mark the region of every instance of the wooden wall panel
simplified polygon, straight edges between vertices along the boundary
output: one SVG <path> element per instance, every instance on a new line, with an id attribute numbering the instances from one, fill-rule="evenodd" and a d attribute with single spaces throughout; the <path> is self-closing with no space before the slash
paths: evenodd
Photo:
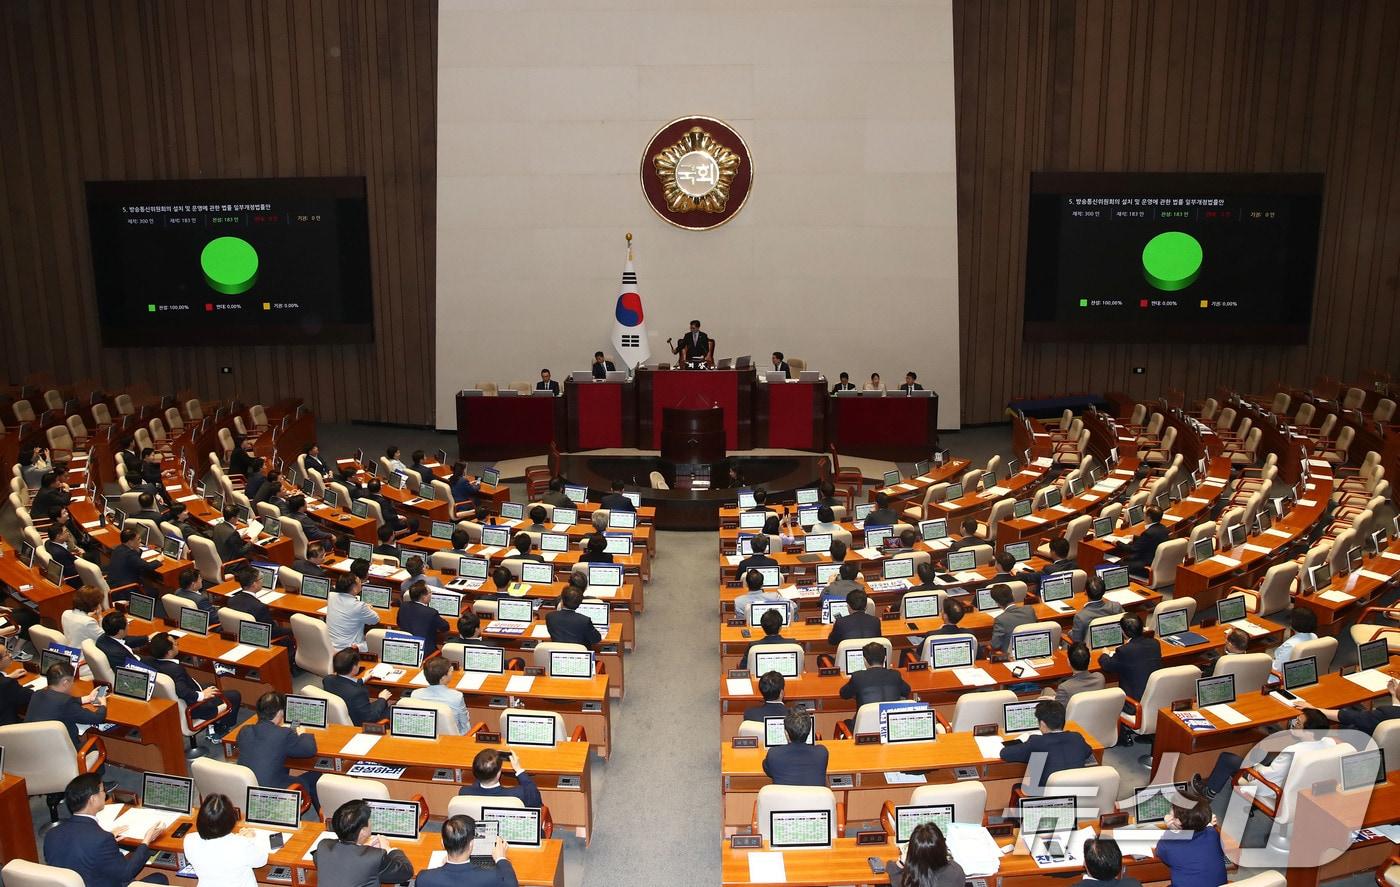
<path id="1" fill-rule="evenodd" d="M 0 368 L 11 384 L 40 373 L 62 380 L 93 379 L 114 390 L 139 382 L 162 394 L 190 388 L 204 395 L 271 401 L 286 395 L 302 395 L 324 419 L 432 423 L 437 5 L 433 0 L 7 0 L 0 4 L 0 252 L 0 324 L 4 328 Z M 89 179 L 260 177 L 364 174 L 368 186 L 376 342 L 364 346 L 101 348 L 96 323 L 82 184 Z"/>
<path id="2" fill-rule="evenodd" d="M 1258 391 L 1278 380 L 1304 385 L 1323 374 L 1346 379 L 1368 368 L 1400 372 L 1396 343 L 1400 338 L 1400 55 L 1400 4 L 1384 0 L 1079 0 L 954 0 L 956 78 L 963 422 L 973 424 L 1000 420 L 1007 400 L 1019 393 L 1122 390 L 1143 398 L 1182 388 L 1193 399 L 1223 383 Z M 1020 339 L 1029 174 L 1039 170 L 1324 172 L 1327 178 L 1313 328 L 1307 347 L 1185 345 L 1033 344 Z M 1146 366 L 1146 375 L 1131 375 L 1134 365 Z"/>

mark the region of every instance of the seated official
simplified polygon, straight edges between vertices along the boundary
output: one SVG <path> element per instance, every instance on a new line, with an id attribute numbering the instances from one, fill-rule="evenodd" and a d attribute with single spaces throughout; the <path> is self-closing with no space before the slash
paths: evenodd
<path id="1" fill-rule="evenodd" d="M 214 543 L 220 559 L 224 562 L 246 558 L 249 554 L 252 547 L 239 533 L 236 522 L 240 513 L 237 504 L 226 504 L 222 511 L 223 520 L 209 531 L 209 537 Z"/>
<path id="2" fill-rule="evenodd" d="M 451 547 L 447 551 L 447 553 L 459 556 L 467 556 L 468 550 L 471 546 L 470 537 L 466 530 L 458 528 L 453 530 L 449 543 Z"/>
<path id="3" fill-rule="evenodd" d="M 1123 861 L 1120 847 L 1113 838 L 1091 838 L 1085 841 L 1083 851 L 1086 877 L 1073 886 L 1086 885 L 1093 887 L 1142 887 L 1140 880 L 1123 876 Z"/>
<path id="4" fill-rule="evenodd" d="M 881 624 L 878 617 L 870 614 L 866 611 L 868 600 L 867 593 L 862 589 L 857 589 L 848 593 L 846 600 L 849 609 L 849 613 L 834 620 L 827 640 L 834 648 L 844 641 L 853 639 L 881 637 Z"/>
<path id="5" fill-rule="evenodd" d="M 1199 773 L 1194 774 L 1191 781 L 1191 789 L 1207 799 L 1212 799 L 1234 782 L 1235 774 L 1245 767 L 1254 767 L 1257 778 L 1253 775 L 1244 778 L 1236 786 L 1236 790 L 1267 802 L 1276 800 L 1276 793 L 1268 784 L 1283 786 L 1287 779 L 1292 761 L 1298 753 L 1335 748 L 1339 741 L 1327 734 L 1331 731 L 1331 723 L 1320 710 L 1305 707 L 1289 724 L 1291 735 L 1295 741 L 1279 750 L 1268 764 L 1250 754 L 1250 761 L 1232 752 L 1221 752 L 1209 776 L 1203 779 Z"/>
<path id="6" fill-rule="evenodd" d="M 425 572 L 427 564 L 423 556 L 415 554 L 409 556 L 402 565 L 408 576 L 401 584 L 401 590 L 405 592 L 414 585 L 423 584 L 431 588 L 442 589 L 443 585 L 437 576 Z"/>
<path id="7" fill-rule="evenodd" d="M 762 723 L 765 717 L 786 716 L 788 710 L 783 701 L 783 695 L 785 688 L 785 678 L 779 672 L 769 671 L 760 676 L 758 682 L 758 689 L 764 701 L 758 705 L 752 706 L 744 711 L 743 720 Z"/>
<path id="8" fill-rule="evenodd" d="M 777 537 L 782 547 L 792 546 L 795 542 L 795 537 L 790 530 L 789 519 L 787 515 L 780 516 L 769 514 L 761 531 L 766 537 Z"/>
<path id="9" fill-rule="evenodd" d="M 952 597 L 944 597 L 941 609 L 943 624 L 930 634 L 935 636 L 946 635 L 964 635 L 969 634 L 968 630 L 961 627 L 960 623 L 969 611 L 969 606 L 960 600 Z M 980 644 L 974 644 L 974 655 L 976 659 L 985 658 Z"/>
<path id="10" fill-rule="evenodd" d="M 144 590 L 146 580 L 155 584 L 158 580 L 158 560 L 151 562 L 144 560 L 141 556 L 142 545 L 140 539 L 140 533 L 134 525 L 127 525 L 120 531 L 119 544 L 113 549 L 108 567 L 107 578 L 108 585 L 113 590 L 110 596 L 112 600 L 127 600 L 131 589 L 116 590 L 124 586 L 136 585 L 138 590 Z"/>
<path id="11" fill-rule="evenodd" d="M 240 588 L 226 600 L 225 606 L 247 614 L 258 622 L 271 625 L 273 639 L 291 641 L 291 632 L 289 628 L 278 624 L 273 617 L 270 607 L 256 596 L 262 589 L 261 574 L 251 566 L 244 565 L 234 571 L 234 580 Z"/>
<path id="12" fill-rule="evenodd" d="M 187 833 L 183 841 L 183 853 L 200 884 L 227 887 L 257 887 L 255 870 L 267 865 L 271 847 L 265 837 L 251 828 L 245 827 L 234 832 L 239 817 L 238 809 L 227 796 L 215 793 L 205 795 L 201 798 L 193 832 Z"/>
<path id="13" fill-rule="evenodd" d="M 817 744 L 809 745 L 807 741 L 814 728 L 813 717 L 804 709 L 794 709 L 785 714 L 784 731 L 787 737 L 787 744 L 768 747 L 763 763 L 763 769 L 775 785 L 791 785 L 826 786 L 829 753 L 827 747 Z"/>
<path id="14" fill-rule="evenodd" d="M 508 843 L 498 834 L 494 842 L 475 841 L 476 821 L 469 816 L 460 814 L 448 818 L 442 825 L 441 836 L 446 856 L 442 865 L 422 871 L 415 880 L 416 887 L 518 887 L 518 878 L 508 857 Z M 473 856 L 492 858 L 490 865 L 473 863 Z"/>
<path id="15" fill-rule="evenodd" d="M 879 373 L 872 373 L 868 381 L 862 386 L 862 390 L 867 391 L 877 391 L 882 392 L 886 390 L 883 384 Z"/>
<path id="16" fill-rule="evenodd" d="M 496 566 L 490 572 L 491 585 L 485 589 L 488 593 L 488 598 L 497 599 L 509 596 L 509 587 L 515 583 L 514 574 L 505 566 Z"/>
<path id="17" fill-rule="evenodd" d="M 360 599 L 362 580 L 358 575 L 351 573 L 338 576 L 333 590 L 330 594 L 326 606 L 326 621 L 330 642 L 333 649 L 357 648 L 363 652 L 368 649 L 365 639 L 366 628 L 380 623 L 380 616 L 376 610 Z"/>
<path id="18" fill-rule="evenodd" d="M 1146 507 L 1145 514 L 1146 527 L 1137 537 L 1127 544 L 1117 543 L 1114 550 L 1123 556 L 1122 564 L 1138 575 L 1144 575 L 1151 563 L 1160 544 L 1169 538 L 1169 532 L 1162 522 L 1163 514 L 1162 509 L 1154 505 Z"/>
<path id="19" fill-rule="evenodd" d="M 395 884 L 409 881 L 414 875 L 413 865 L 401 849 L 391 848 L 386 838 L 372 834 L 370 829 L 371 807 L 364 799 L 345 802 L 333 815 L 331 825 L 337 840 L 318 843 L 311 853 L 316 866 L 318 884 L 357 886 L 380 884 Z"/>
<path id="20" fill-rule="evenodd" d="M 386 523 L 376 529 L 377 543 L 372 551 L 373 555 L 393 558 L 396 562 L 402 553 L 399 547 L 394 541 L 394 529 Z"/>
<path id="21" fill-rule="evenodd" d="M 230 454 L 228 462 L 228 473 L 245 477 L 250 473 L 253 463 L 258 458 L 254 454 L 255 441 L 247 436 L 236 435 L 234 448 Z"/>
<path id="22" fill-rule="evenodd" d="M 1077 562 L 1069 557 L 1070 547 L 1068 539 L 1063 536 L 1057 536 L 1049 541 L 1048 546 L 1054 559 L 1040 571 L 1041 577 L 1057 573 L 1072 571 L 1079 568 Z"/>
<path id="23" fill-rule="evenodd" d="M 768 509 L 766 502 L 767 493 L 766 489 L 760 486 L 753 489 L 752 496 L 755 504 L 745 511 L 749 513 L 756 512 L 766 512 Z"/>
<path id="24" fill-rule="evenodd" d="M 475 508 L 477 497 L 480 491 L 479 481 L 466 473 L 467 464 L 462 461 L 458 461 L 453 464 L 447 483 L 452 493 L 454 509 L 454 515 L 459 517 L 469 512 Z"/>
<path id="25" fill-rule="evenodd" d="M 546 616 L 546 624 L 551 642 L 581 644 L 592 651 L 602 640 L 602 636 L 589 618 L 576 612 L 583 599 L 583 591 L 572 585 L 565 588 L 561 595 L 559 608 Z"/>
<path id="26" fill-rule="evenodd" d="M 303 576 L 322 577 L 329 575 L 328 570 L 330 563 L 331 555 L 330 546 L 323 543 L 310 543 L 306 549 L 306 558 L 298 557 L 294 558 L 291 568 Z"/>
<path id="27" fill-rule="evenodd" d="M 532 778 L 525 772 L 516 755 L 511 751 L 492 749 L 485 749 L 477 753 L 472 763 L 473 782 L 460 788 L 458 795 L 484 797 L 514 797 L 527 807 L 542 807 L 542 801 L 540 793 Z M 501 786 L 500 780 L 503 763 L 509 761 L 517 782 L 516 787 Z"/>
<path id="28" fill-rule="evenodd" d="M 270 466 L 264 458 L 255 458 L 246 477 L 243 492 L 251 501 L 257 501 L 255 497 L 269 479 L 267 470 Z"/>
<path id="29" fill-rule="evenodd" d="M 149 491 L 138 494 L 138 511 L 128 516 L 158 524 L 162 521 L 163 515 L 155 506 L 155 495 Z"/>
<path id="30" fill-rule="evenodd" d="M 947 551 L 954 551 L 966 548 L 989 545 L 989 541 L 977 533 L 979 523 L 971 517 L 963 520 L 961 524 L 962 536 L 952 542 Z"/>
<path id="31" fill-rule="evenodd" d="M 75 750 L 81 747 L 78 725 L 96 725 L 104 722 L 107 709 L 105 704 L 97 704 L 98 694 L 96 688 L 81 698 L 72 695 L 76 672 L 70 662 L 55 662 L 44 673 L 48 686 L 35 692 L 30 701 L 25 719 L 28 724 L 56 720 L 64 725 Z M 86 709 L 85 705 L 94 705 L 93 710 Z"/>
<path id="32" fill-rule="evenodd" d="M 102 636 L 97 639 L 95 643 L 100 652 L 107 658 L 110 668 L 115 672 L 116 667 L 125 666 L 129 660 L 141 661 L 135 650 L 149 644 L 146 636 L 129 637 L 127 632 L 128 624 L 127 617 L 121 612 L 115 610 L 104 615 L 102 622 Z"/>
<path id="33" fill-rule="evenodd" d="M 530 508 L 528 515 L 531 523 L 524 529 L 529 532 L 546 532 L 549 528 L 549 518 L 548 511 L 541 505 L 535 505 Z"/>
<path id="34" fill-rule="evenodd" d="M 1101 578 L 1094 576 L 1086 581 L 1084 591 L 1088 602 L 1074 615 L 1070 633 L 1072 641 L 1079 642 L 1086 640 L 1089 626 L 1094 619 L 1122 614 L 1125 608 L 1116 602 L 1105 598 L 1106 586 Z"/>
<path id="35" fill-rule="evenodd" d="M 386 448 L 385 460 L 388 462 L 388 470 L 391 475 L 397 473 L 401 474 L 405 472 L 406 466 L 401 460 L 401 448 L 397 446 L 390 446 Z"/>
<path id="36" fill-rule="evenodd" d="M 427 455 L 423 449 L 417 449 L 411 454 L 412 464 L 409 466 L 409 470 L 417 474 L 420 478 L 421 484 L 429 484 L 436 476 L 432 466 L 427 465 L 423 462 Z"/>
<path id="37" fill-rule="evenodd" d="M 1214 818 L 1208 801 L 1201 799 L 1198 803 L 1183 808 L 1174 803 L 1172 812 L 1166 818 L 1167 832 L 1155 847 L 1155 854 L 1169 868 L 1171 884 L 1175 887 L 1220 887 L 1228 882 L 1227 868 L 1228 862 L 1223 849 L 1220 833 L 1213 823 Z"/>
<path id="38" fill-rule="evenodd" d="M 213 687 L 205 688 L 192 678 L 177 657 L 175 644 L 169 633 L 161 632 L 152 637 L 149 643 L 149 655 L 144 661 L 146 666 L 172 679 L 177 696 L 186 706 L 191 717 L 201 721 L 215 716 L 219 709 L 219 702 L 213 698 L 216 691 Z M 227 703 L 227 713 L 210 727 L 218 736 L 226 733 L 236 725 L 240 716 L 241 694 L 235 688 L 221 691 Z"/>
<path id="39" fill-rule="evenodd" d="M 96 588 L 84 586 L 74 593 L 71 607 L 62 613 L 60 623 L 66 646 L 80 649 L 83 641 L 88 640 L 96 641 L 103 635 L 96 617 L 102 608 L 103 594 Z"/>
<path id="40" fill-rule="evenodd" d="M 29 508 L 32 518 L 51 521 L 58 515 L 59 511 L 69 505 L 72 497 L 65 479 L 67 472 L 66 467 L 60 465 L 47 472 L 42 476 L 39 489 L 31 501 Z"/>
<path id="41" fill-rule="evenodd" d="M 828 554 L 832 563 L 843 563 L 847 558 L 849 545 L 842 539 L 833 539 Z M 856 568 L 859 569 L 858 563 Z"/>
<path id="42" fill-rule="evenodd" d="M 469 610 L 459 616 L 456 624 L 457 634 L 446 639 L 445 644 L 457 643 L 476 646 L 493 647 L 498 645 L 485 640 L 479 636 L 480 618 L 476 613 Z"/>
<path id="43" fill-rule="evenodd" d="M 423 674 L 429 685 L 415 689 L 411 694 L 411 698 L 445 704 L 453 713 L 459 734 L 465 734 L 470 727 L 469 718 L 463 694 L 448 683 L 456 667 L 455 663 L 440 656 L 427 660 L 423 667 Z"/>
<path id="44" fill-rule="evenodd" d="M 757 567 L 768 566 L 778 566 L 778 562 L 768 554 L 769 546 L 769 538 L 765 535 L 753 535 L 750 539 L 752 553 L 740 561 L 737 568 L 739 574 L 743 575 L 748 571 Z"/>
<path id="45" fill-rule="evenodd" d="M 600 563 L 609 564 L 615 562 L 614 555 L 606 550 L 607 544 L 607 537 L 601 533 L 596 533 L 588 538 L 583 555 L 579 558 L 581 563 Z"/>
<path id="46" fill-rule="evenodd" d="M 603 351 L 598 351 L 594 353 L 591 369 L 591 374 L 594 379 L 605 379 L 608 372 L 616 372 L 614 363 L 605 359 L 605 355 Z"/>
<path id="47" fill-rule="evenodd" d="M 762 575 L 757 569 L 752 569 L 743 574 L 746 588 L 746 592 L 735 599 L 735 615 L 748 621 L 750 608 L 757 603 L 781 603 L 785 605 L 788 615 L 788 621 L 790 622 L 797 616 L 797 606 L 795 602 L 786 600 L 775 588 L 764 588 Z"/>
<path id="48" fill-rule="evenodd" d="M 1043 700 L 1038 702 L 1035 709 L 1039 732 L 1023 740 L 1003 745 L 999 756 L 1003 761 L 1027 764 L 1025 778 L 1021 784 L 1025 795 L 1043 795 L 1046 781 L 1060 771 L 1084 767 L 1093 755 L 1088 743 L 1079 732 L 1065 732 L 1065 706 L 1055 700 Z"/>
<path id="49" fill-rule="evenodd" d="M 937 582 L 938 570 L 931 562 L 922 562 L 915 567 L 915 575 L 919 581 L 917 585 L 911 586 L 908 591 L 940 590 L 944 586 Z"/>
<path id="50" fill-rule="evenodd" d="M 1219 651 L 1211 651 L 1202 656 L 1203 661 L 1201 667 L 1204 676 L 1217 676 L 1221 661 L 1227 656 L 1236 656 L 1248 654 L 1249 637 L 1244 631 L 1237 629 L 1231 629 L 1226 633 L 1224 647 Z"/>
<path id="51" fill-rule="evenodd" d="M 515 535 L 512 542 L 516 552 L 506 554 L 509 558 L 533 562 L 544 562 L 544 558 L 538 554 L 532 553 L 533 544 L 530 536 L 522 532 Z"/>
<path id="52" fill-rule="evenodd" d="M 844 507 L 844 500 L 837 497 L 834 483 L 830 479 L 820 481 L 818 485 L 819 495 L 817 504 L 820 506 L 826 506 L 834 508 L 839 507 Z"/>
<path id="53" fill-rule="evenodd" d="M 1141 700 L 1150 674 L 1162 667 L 1161 644 L 1155 637 L 1144 636 L 1144 624 L 1141 617 L 1133 612 L 1124 615 L 1120 623 L 1125 642 L 1111 653 L 1100 655 L 1099 668 L 1106 675 L 1117 674 L 1118 684 L 1130 699 Z"/>
<path id="54" fill-rule="evenodd" d="M 258 489 L 256 493 L 249 496 L 251 504 L 255 506 L 261 503 L 269 503 L 280 510 L 286 505 L 286 500 L 282 494 L 282 472 L 274 468 L 266 471 L 266 480 Z"/>
<path id="55" fill-rule="evenodd" d="M 388 716 L 388 708 L 392 695 L 389 690 L 382 690 L 372 701 L 362 680 L 353 676 L 359 665 L 359 652 L 353 648 L 337 651 L 332 660 L 333 674 L 322 677 L 322 689 L 344 700 L 351 723 L 358 727 L 367 721 L 371 722 L 383 720 Z"/>
<path id="56" fill-rule="evenodd" d="M 552 379 L 550 370 L 546 368 L 540 371 L 540 380 L 535 383 L 534 390 L 539 391 L 548 391 L 557 397 L 560 393 L 560 387 L 558 382 Z"/>
<path id="57" fill-rule="evenodd" d="M 1105 688 L 1106 682 L 1102 673 L 1089 671 L 1091 659 L 1091 651 L 1083 642 L 1075 642 L 1068 647 L 1067 657 L 1072 673 L 1055 688 L 1045 688 L 1042 692 L 1042 698 L 1053 699 L 1063 705 L 1067 705 L 1070 699 L 1079 693 L 1097 691 Z"/>
<path id="58" fill-rule="evenodd" d="M 875 504 L 876 508 L 869 513 L 864 522 L 864 527 L 893 526 L 900 522 L 900 516 L 891 506 L 889 497 L 884 491 L 876 494 Z"/>
<path id="59" fill-rule="evenodd" d="M 989 645 L 993 651 L 1005 653 L 1009 651 L 1011 637 L 1016 627 L 1036 622 L 1037 618 L 1033 605 L 1027 600 L 1015 604 L 1013 590 L 1006 584 L 997 584 L 990 587 L 990 594 L 994 602 L 1003 610 L 995 617 Z"/>
<path id="60" fill-rule="evenodd" d="M 323 477 L 327 474 L 329 467 L 320 456 L 320 451 L 318 443 L 314 441 L 307 444 L 303 449 L 303 466 L 309 471 L 313 470 L 319 472 Z"/>
<path id="61" fill-rule="evenodd" d="M 288 761 L 313 757 L 317 750 L 316 738 L 301 726 L 289 728 L 284 723 L 285 695 L 271 690 L 259 697 L 256 707 L 257 720 L 241 727 L 237 739 L 238 763 L 252 769 L 260 786 L 286 789 L 295 781 L 303 787 L 311 804 L 319 810 L 316 783 L 320 775 L 318 771 L 307 771 L 293 779 L 288 769 Z"/>
<path id="62" fill-rule="evenodd" d="M 901 859 L 893 861 L 887 868 L 891 887 L 959 887 L 968 881 L 962 866 L 951 857 L 944 834 L 934 821 L 920 823 L 912 832 L 906 850 Z"/>
<path id="63" fill-rule="evenodd" d="M 575 507 L 575 503 L 564 493 L 564 482 L 561 477 L 555 476 L 549 480 L 547 492 L 541 498 L 541 502 L 558 507 L 570 508 Z"/>
<path id="64" fill-rule="evenodd" d="M 870 642 L 861 649 L 866 663 L 865 669 L 851 673 L 846 683 L 839 691 L 842 699 L 853 699 L 858 707 L 873 702 L 888 702 L 909 699 L 913 691 L 898 670 L 886 667 L 886 650 L 882 644 Z"/>
<path id="65" fill-rule="evenodd" d="M 424 658 L 437 650 L 438 636 L 443 632 L 450 631 L 450 626 L 437 610 L 428 604 L 432 589 L 420 576 L 405 592 L 398 609 L 397 622 L 399 630 L 424 640 Z"/>
<path id="66" fill-rule="evenodd" d="M 1298 645 L 1317 638 L 1317 617 L 1313 611 L 1304 607 L 1299 606 L 1293 608 L 1289 616 L 1291 635 L 1276 648 L 1273 655 L 1272 670 L 1277 673 L 1281 673 L 1285 663 L 1291 660 L 1294 651 Z"/>
<path id="67" fill-rule="evenodd" d="M 836 578 L 832 579 L 822 591 L 821 600 L 846 600 L 850 593 L 865 589 L 857 580 L 860 575 L 860 566 L 855 562 L 847 562 L 841 564 Z M 833 547 L 837 544 L 833 541 Z"/>
<path id="68" fill-rule="evenodd" d="M 913 391 L 919 391 L 924 390 L 922 385 L 917 382 L 917 374 L 913 371 L 908 371 L 905 376 L 904 383 L 900 386 L 899 390 L 906 393 Z"/>
<path id="69" fill-rule="evenodd" d="M 395 535 L 403 533 L 410 529 L 404 519 L 398 512 L 395 502 L 383 494 L 381 482 L 376 478 L 368 481 L 366 485 L 364 497 L 378 504 L 383 522 L 383 526 L 388 526 Z"/>
<path id="70" fill-rule="evenodd" d="M 1347 729 L 1353 729 L 1372 735 L 1377 727 L 1386 721 L 1400 717 L 1400 680 L 1391 679 L 1387 686 L 1389 696 L 1383 703 L 1379 702 L 1369 709 L 1358 706 L 1351 706 L 1340 709 L 1319 709 L 1329 720 Z"/>
<path id="71" fill-rule="evenodd" d="M 49 556 L 52 562 L 59 563 L 62 568 L 63 581 L 71 586 L 76 588 L 81 586 L 81 580 L 77 573 L 76 564 L 78 557 L 72 550 L 74 543 L 72 534 L 65 523 L 55 522 L 48 527 L 48 538 L 44 545 L 44 550 Z"/>
<path id="72" fill-rule="evenodd" d="M 807 532 L 811 534 L 833 533 L 843 529 L 835 519 L 834 509 L 828 505 L 818 505 L 817 520 Z"/>
<path id="73" fill-rule="evenodd" d="M 624 495 L 625 485 L 622 480 L 613 480 L 611 484 L 611 491 L 602 497 L 600 507 L 612 511 L 620 511 L 635 512 L 636 508 L 628 497 Z"/>
<path id="74" fill-rule="evenodd" d="M 833 386 L 831 390 L 833 394 L 837 392 L 855 390 L 856 386 L 850 380 L 849 373 L 842 371 L 839 375 L 839 381 Z"/>
<path id="75" fill-rule="evenodd" d="M 77 873 L 86 887 L 124 887 L 139 878 L 153 852 L 150 846 L 165 830 L 164 824 L 154 824 L 141 837 L 141 842 L 128 853 L 123 853 L 115 836 L 98 822 L 97 817 L 107 803 L 107 795 L 100 777 L 91 773 L 77 776 L 65 787 L 64 800 L 72 816 L 57 824 L 45 835 L 43 845 L 45 864 Z M 151 874 L 142 879 L 148 883 L 169 884 L 164 874 Z"/>
<path id="76" fill-rule="evenodd" d="M 21 477 L 27 488 L 35 489 L 39 486 L 43 476 L 50 468 L 49 452 L 46 448 L 24 447 L 18 451 L 17 461 L 21 468 Z"/>
<path id="77" fill-rule="evenodd" d="M 180 532 L 180 539 L 187 539 L 192 535 L 202 535 L 203 530 L 190 522 L 188 510 L 184 504 L 179 502 L 171 502 L 162 516 L 162 521 L 176 527 Z"/>
<path id="78" fill-rule="evenodd" d="M 792 375 L 790 365 L 786 362 L 783 352 L 775 350 L 772 354 L 772 363 L 774 371 L 783 373 L 785 379 L 791 379 Z"/>
<path id="79" fill-rule="evenodd" d="M 0 726 L 18 723 L 21 719 L 20 712 L 30 706 L 35 691 L 4 673 L 14 665 L 14 660 L 9 649 L 0 644 Z"/>
<path id="80" fill-rule="evenodd" d="M 781 615 L 775 610 L 769 610 L 763 614 L 760 620 L 760 626 L 764 632 L 763 637 L 753 641 L 748 645 L 739 663 L 739 668 L 747 670 L 749 655 L 755 647 L 769 644 L 792 643 L 787 639 L 782 637 L 781 632 L 784 623 Z"/>
<path id="81" fill-rule="evenodd" d="M 195 568 L 187 568 L 180 573 L 177 579 L 177 587 L 172 594 L 187 601 L 200 611 L 209 614 L 211 626 L 217 626 L 219 622 L 217 611 L 210 597 L 201 589 L 202 578 Z"/>
<path id="82" fill-rule="evenodd" d="M 291 496 L 287 501 L 285 517 L 295 521 L 301 528 L 308 542 L 330 542 L 333 538 L 332 534 L 325 530 L 313 519 L 306 512 L 306 498 L 299 494 Z"/>
<path id="83" fill-rule="evenodd" d="M 993 559 L 998 571 L 992 576 L 992 582 L 1030 581 L 1039 575 L 1031 570 L 1024 568 L 1019 571 L 1014 570 L 1018 561 L 1009 553 L 1003 550 L 995 554 Z"/>

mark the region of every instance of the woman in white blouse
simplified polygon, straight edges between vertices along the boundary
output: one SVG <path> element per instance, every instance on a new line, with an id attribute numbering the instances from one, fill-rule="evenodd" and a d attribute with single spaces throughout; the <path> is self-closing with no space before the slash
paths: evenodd
<path id="1" fill-rule="evenodd" d="M 868 382 L 863 385 L 862 391 L 876 391 L 883 392 L 886 390 L 878 373 L 872 373 Z"/>
<path id="2" fill-rule="evenodd" d="M 196 829 L 184 837 L 184 852 L 187 860 L 196 873 L 200 887 L 257 887 L 254 870 L 268 864 L 269 849 L 267 839 L 251 828 L 243 828 L 234 834 L 233 829 L 237 821 L 236 809 L 230 800 L 222 794 L 212 794 L 203 799 L 196 821 Z"/>
<path id="3" fill-rule="evenodd" d="M 96 640 L 103 635 L 96 616 L 102 606 L 103 594 L 97 589 L 85 586 L 74 593 L 72 608 L 61 615 L 61 626 L 66 644 L 71 647 L 80 649 L 83 640 Z"/>

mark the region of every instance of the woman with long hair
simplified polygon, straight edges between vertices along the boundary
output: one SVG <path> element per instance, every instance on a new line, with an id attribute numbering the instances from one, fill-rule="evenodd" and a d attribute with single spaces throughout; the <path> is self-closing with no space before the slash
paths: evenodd
<path id="1" fill-rule="evenodd" d="M 916 827 L 912 833 L 902 862 L 897 861 L 889 866 L 890 887 L 963 887 L 966 881 L 964 870 L 950 855 L 945 838 L 939 827 L 930 821 Z"/>

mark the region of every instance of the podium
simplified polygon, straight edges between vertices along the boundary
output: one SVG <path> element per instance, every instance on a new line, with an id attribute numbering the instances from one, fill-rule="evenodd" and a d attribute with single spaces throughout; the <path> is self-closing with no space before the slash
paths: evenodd
<path id="1" fill-rule="evenodd" d="M 726 454 L 726 434 L 723 408 L 688 409 L 672 407 L 664 407 L 662 413 L 661 459 L 680 468 L 687 466 L 711 465 L 723 461 Z"/>

